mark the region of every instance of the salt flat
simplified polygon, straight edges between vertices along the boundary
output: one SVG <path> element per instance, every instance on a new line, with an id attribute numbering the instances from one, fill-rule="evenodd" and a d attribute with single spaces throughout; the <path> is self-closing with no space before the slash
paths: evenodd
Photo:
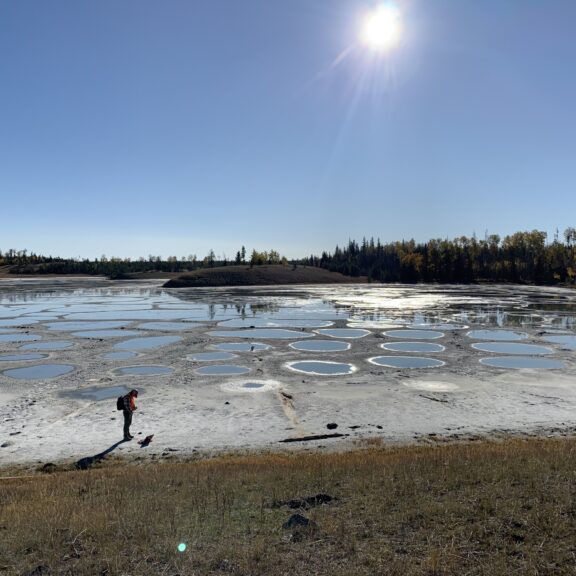
<path id="1" fill-rule="evenodd" d="M 118 445 L 113 453 L 133 457 L 159 458 L 168 448 L 184 455 L 195 451 L 271 449 L 345 449 L 377 438 L 386 443 L 429 442 L 444 438 L 496 437 L 519 434 L 570 434 L 576 425 L 576 367 L 574 346 L 570 344 L 576 330 L 576 292 L 567 289 L 508 286 L 408 286 L 404 285 L 288 286 L 242 289 L 161 289 L 161 282 L 116 282 L 103 279 L 0 280 L 0 339 L 0 372 L 0 465 L 77 459 L 104 451 L 122 438 L 122 413 L 115 410 L 115 395 L 135 387 L 141 392 L 132 430 L 138 438 L 154 433 L 154 442 L 143 450 L 135 442 Z M 499 336 L 552 350 L 545 356 L 563 367 L 554 369 L 501 369 L 479 362 L 490 357 L 523 358 L 519 356 L 485 352 L 472 346 L 481 342 L 500 342 Z M 383 367 L 368 361 L 379 356 L 432 358 L 444 362 L 443 366 L 419 369 Z M 355 370 L 343 375 L 317 375 L 290 370 L 290 362 L 349 363 Z M 12 370 L 52 364 L 73 366 L 73 370 L 55 378 L 14 379 Z M 435 352 L 417 354 L 384 350 L 381 344 L 411 341 L 439 343 Z M 339 350 L 317 352 L 296 349 L 291 343 L 316 339 L 346 342 Z M 237 343 L 232 360 L 193 360 L 195 354 L 215 352 L 222 343 Z M 223 364 L 247 368 L 246 374 L 203 375 L 196 369 Z M 318 441 L 284 444 L 279 441 L 337 432 L 345 436 Z M 121 369 L 130 367 L 171 368 L 170 373 L 125 374 Z M 32 352 L 38 343 L 45 358 L 33 360 L 1 359 Z M 348 328 L 369 331 L 360 338 L 339 330 Z M 475 330 L 496 331 L 485 339 L 472 338 Z M 257 330 L 258 338 L 242 338 L 245 330 Z M 266 338 L 266 328 L 282 338 Z M 562 342 L 549 341 L 565 335 Z"/>

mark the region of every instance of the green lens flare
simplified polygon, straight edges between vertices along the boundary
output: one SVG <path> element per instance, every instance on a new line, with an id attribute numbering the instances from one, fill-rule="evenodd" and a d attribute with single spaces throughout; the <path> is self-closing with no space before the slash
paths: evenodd
<path id="1" fill-rule="evenodd" d="M 178 551 L 180 552 L 184 552 L 186 550 L 187 546 L 185 543 L 180 543 L 178 546 Z"/>

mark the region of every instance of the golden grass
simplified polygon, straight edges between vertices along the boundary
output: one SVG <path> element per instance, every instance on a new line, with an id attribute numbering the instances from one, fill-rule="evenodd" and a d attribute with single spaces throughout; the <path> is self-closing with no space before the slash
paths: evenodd
<path id="1" fill-rule="evenodd" d="M 432 447 L 378 448 L 339 454 L 268 454 L 142 465 L 117 465 L 84 471 L 59 472 L 34 479 L 0 481 L 0 574 L 139 575 L 190 575 L 221 574 L 278 576 L 283 575 L 509 575 L 576 574 L 576 439 L 544 439 Z M 292 531 L 281 527 L 295 510 L 272 503 L 321 493 L 329 494 L 338 500 L 301 512 L 316 523 L 312 528 Z M 187 543 L 186 552 L 177 552 L 178 543 Z"/>

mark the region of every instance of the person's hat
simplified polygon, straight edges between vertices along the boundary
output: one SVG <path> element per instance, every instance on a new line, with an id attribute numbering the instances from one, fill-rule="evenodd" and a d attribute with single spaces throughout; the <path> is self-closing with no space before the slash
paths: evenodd
<path id="1" fill-rule="evenodd" d="M 132 395 L 137 397 L 138 395 L 138 391 L 135 389 L 134 389 L 130 391 L 130 395 Z"/>

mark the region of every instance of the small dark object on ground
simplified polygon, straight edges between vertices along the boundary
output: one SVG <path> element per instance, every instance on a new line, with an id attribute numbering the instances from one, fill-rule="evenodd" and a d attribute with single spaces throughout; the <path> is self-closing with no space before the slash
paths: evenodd
<path id="1" fill-rule="evenodd" d="M 53 473 L 57 470 L 57 466 L 53 463 L 45 463 L 40 469 L 41 472 L 46 473 Z"/>
<path id="2" fill-rule="evenodd" d="M 141 447 L 145 447 L 149 445 L 151 442 L 154 436 L 155 435 L 147 435 L 143 440 L 139 440 L 138 443 Z"/>
<path id="3" fill-rule="evenodd" d="M 327 504 L 336 499 L 327 494 L 320 493 L 313 496 L 300 499 L 283 500 L 275 500 L 272 504 L 271 508 L 278 508 L 284 506 L 286 506 L 292 509 L 308 509 L 315 506 Z"/>
<path id="4" fill-rule="evenodd" d="M 349 436 L 346 434 L 334 433 L 332 434 L 326 434 L 306 436 L 298 438 L 290 438 L 278 441 L 282 443 L 301 442 L 319 440 Z"/>
<path id="5" fill-rule="evenodd" d="M 338 426 L 338 424 L 336 423 L 328 423 L 327 425 L 327 429 L 332 430 L 337 428 Z"/>
<path id="6" fill-rule="evenodd" d="M 294 514 L 281 526 L 285 529 L 290 529 L 300 527 L 311 527 L 315 525 L 314 523 L 304 516 L 300 514 Z"/>

